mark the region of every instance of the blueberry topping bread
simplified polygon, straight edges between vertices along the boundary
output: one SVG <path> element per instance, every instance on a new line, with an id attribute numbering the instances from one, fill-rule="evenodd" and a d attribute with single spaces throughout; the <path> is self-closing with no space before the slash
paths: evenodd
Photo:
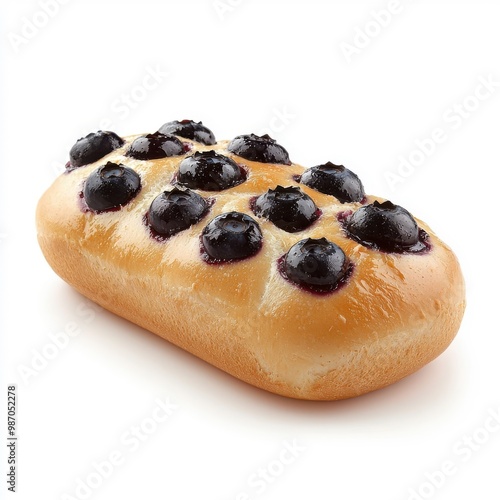
<path id="1" fill-rule="evenodd" d="M 41 197 L 37 210 L 38 239 L 44 255 L 54 271 L 78 291 L 109 310 L 153 332 L 236 377 L 265 390 L 293 398 L 316 400 L 332 400 L 352 397 L 384 387 L 418 370 L 445 350 L 458 331 L 465 307 L 465 288 L 457 257 L 425 223 L 415 218 L 408 210 L 387 200 L 367 194 L 357 174 L 330 161 L 306 168 L 292 162 L 286 149 L 269 136 L 240 135 L 230 141 L 217 141 L 212 131 L 199 121 L 170 121 L 152 133 L 127 137 L 100 130 L 77 141 L 70 152 L 66 170 Z"/>

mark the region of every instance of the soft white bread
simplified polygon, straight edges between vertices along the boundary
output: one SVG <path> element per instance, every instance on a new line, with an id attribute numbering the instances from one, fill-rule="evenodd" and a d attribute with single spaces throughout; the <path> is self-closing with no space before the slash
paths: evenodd
<path id="1" fill-rule="evenodd" d="M 201 195 L 216 200 L 209 212 L 200 222 L 162 242 L 152 237 L 144 219 L 152 200 L 169 186 L 183 156 L 143 161 L 124 156 L 135 136 L 125 138 L 125 144 L 98 161 L 61 175 L 41 198 L 37 211 L 38 240 L 46 259 L 57 274 L 84 295 L 109 310 L 145 328 L 242 380 L 272 392 L 299 399 L 332 400 L 353 397 L 388 385 L 416 371 L 444 351 L 458 331 L 465 307 L 465 291 L 461 271 L 455 255 L 422 221 L 416 221 L 429 235 L 430 251 L 417 254 L 399 254 L 376 251 L 348 238 L 337 219 L 337 213 L 360 208 L 362 203 L 341 203 L 333 197 L 301 185 L 301 189 L 313 199 L 322 212 L 320 219 L 309 228 L 297 233 L 289 233 L 279 229 L 266 219 L 256 218 L 250 209 L 249 200 L 277 186 L 299 185 L 292 178 L 303 173 L 304 167 L 260 163 L 246 160 L 227 151 L 227 140 L 210 147 L 184 139 L 194 151 L 215 150 L 246 166 L 249 178 L 240 185 L 217 193 L 198 191 Z M 278 270 L 277 262 L 297 241 L 307 238 L 326 238 L 340 246 L 354 265 L 353 272 L 344 286 L 329 294 L 320 295 L 307 292 L 285 280 Z M 214 216 L 230 211 L 244 212 L 256 219 L 263 234 L 263 248 L 254 256 L 244 260 L 216 265 L 206 263 L 200 256 L 200 234 Z M 134 199 L 117 211 L 98 213 L 82 210 L 80 195 L 84 181 L 95 169 L 109 161 L 123 163 L 141 176 L 142 189 Z M 368 195 L 367 204 L 380 199 Z"/>

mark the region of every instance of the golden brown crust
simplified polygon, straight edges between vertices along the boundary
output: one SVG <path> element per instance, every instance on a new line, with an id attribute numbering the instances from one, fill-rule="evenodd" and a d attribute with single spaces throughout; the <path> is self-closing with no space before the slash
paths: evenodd
<path id="1" fill-rule="evenodd" d="M 155 333 L 246 382 L 282 395 L 304 399 L 329 400 L 352 397 L 388 385 L 417 370 L 440 354 L 450 343 L 458 330 L 465 305 L 464 283 L 458 262 L 451 250 L 420 220 L 418 225 L 429 233 L 432 249 L 429 253 L 412 255 L 390 254 L 373 251 L 345 237 L 336 219 L 337 212 L 360 207 L 359 203 L 341 204 L 333 198 L 301 185 L 322 211 L 322 217 L 309 229 L 296 233 L 285 233 L 266 220 L 259 219 L 264 238 L 263 248 L 257 255 L 245 261 L 208 266 L 201 258 L 199 236 L 204 226 L 216 215 L 233 210 L 249 213 L 250 198 L 278 185 L 296 185 L 291 176 L 302 173 L 303 167 L 262 164 L 245 160 L 226 151 L 226 140 L 209 147 L 193 143 L 195 150 L 220 150 L 248 169 L 247 182 L 226 191 L 200 194 L 217 198 L 209 214 L 197 224 L 164 242 L 153 240 L 142 219 L 154 197 L 168 186 L 183 156 L 151 161 L 139 161 L 123 156 L 134 136 L 127 138 L 124 146 L 97 162 L 60 176 L 40 200 L 37 211 L 38 239 L 47 261 L 60 276 L 83 294 L 109 310 Z M 276 261 L 296 242 L 307 237 L 325 237 L 339 245 L 355 265 L 353 273 L 346 285 L 334 293 L 320 296 L 305 292 L 285 281 L 278 272 Z M 82 212 L 79 199 L 84 179 L 97 167 L 108 161 L 122 162 L 140 173 L 143 187 L 138 196 L 119 211 L 97 214 Z M 380 198 L 368 196 L 369 202 Z"/>

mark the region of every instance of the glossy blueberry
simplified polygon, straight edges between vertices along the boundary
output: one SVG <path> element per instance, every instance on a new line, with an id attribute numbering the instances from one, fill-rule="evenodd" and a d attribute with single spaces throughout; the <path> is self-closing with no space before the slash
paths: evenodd
<path id="1" fill-rule="evenodd" d="M 381 203 L 375 201 L 374 203 L 360 208 L 345 220 L 344 226 L 347 233 L 354 240 L 368 247 L 390 252 L 420 251 L 427 247 L 419 240 L 420 230 L 413 216 L 405 209 L 388 201 Z"/>
<path id="2" fill-rule="evenodd" d="M 214 151 L 205 151 L 203 152 L 196 152 L 192 155 L 184 159 L 180 164 L 176 179 L 178 183 L 183 185 L 192 189 L 199 189 L 209 191 L 218 191 L 227 189 L 235 186 L 245 181 L 246 177 L 246 173 L 238 164 L 228 157 L 219 154 Z"/>
<path id="3" fill-rule="evenodd" d="M 271 189 L 266 193 L 256 198 L 253 204 L 253 211 L 258 216 L 266 218 L 282 230 L 289 232 L 295 232 L 300 231 L 310 226 L 319 217 L 319 211 L 312 199 L 297 187 L 286 187 L 278 186 L 274 189 Z"/>
<path id="4" fill-rule="evenodd" d="M 202 124 L 202 122 L 197 122 L 190 120 L 185 120 L 179 121 L 175 120 L 164 124 L 158 131 L 164 134 L 172 134 L 196 141 L 206 145 L 213 145 L 217 142 L 212 131 Z"/>
<path id="5" fill-rule="evenodd" d="M 303 173 L 301 177 L 300 182 L 322 193 L 335 196 L 341 203 L 356 202 L 362 201 L 365 196 L 364 188 L 358 176 L 350 170 L 341 165 L 336 165 L 330 162 L 310 168 Z"/>
<path id="6" fill-rule="evenodd" d="M 153 231 L 159 235 L 168 237 L 188 228 L 192 225 L 197 223 L 201 219 L 208 209 L 208 203 L 204 198 L 189 189 L 182 190 L 175 187 L 170 191 L 165 191 L 156 197 L 153 201 L 149 209 L 147 217 L 148 222 Z"/>
<path id="7" fill-rule="evenodd" d="M 255 255 L 260 249 L 262 245 L 262 233 L 256 221 L 248 215 L 238 212 L 228 212 L 215 217 L 204 229 L 202 235 L 202 242 L 203 248 L 209 260 L 216 261 L 227 261 L 240 260 Z"/>
<path id="8" fill-rule="evenodd" d="M 307 238 L 300 241 L 291 247 L 284 258 L 283 265 L 283 272 L 286 278 L 295 283 L 306 288 L 318 291 L 330 291 L 334 289 L 338 286 L 342 279 L 346 277 L 349 267 L 349 262 L 346 256 L 340 247 L 324 238 L 318 239 Z"/>
<path id="9" fill-rule="evenodd" d="M 91 210 L 99 212 L 121 207 L 133 199 L 139 193 L 141 186 L 141 181 L 139 175 L 133 170 L 121 164 L 109 162 L 91 173 L 85 182 L 83 192 L 86 203 Z"/>
<path id="10" fill-rule="evenodd" d="M 78 167 L 92 163 L 97 161 L 121 146 L 124 144 L 124 140 L 112 131 L 97 131 L 99 132 L 89 134 L 85 137 L 78 140 L 73 146 L 70 151 L 70 162 L 69 167 Z"/>
<path id="11" fill-rule="evenodd" d="M 258 136 L 254 134 L 242 135 L 238 136 L 229 143 L 228 148 L 229 151 L 248 160 L 266 163 L 271 163 L 291 165 L 288 153 L 284 148 L 268 135 Z"/>
<path id="12" fill-rule="evenodd" d="M 184 154 L 184 147 L 182 142 L 176 137 L 170 134 L 163 134 L 159 132 L 139 137 L 133 141 L 126 155 L 139 160 L 148 160 L 164 158 Z"/>

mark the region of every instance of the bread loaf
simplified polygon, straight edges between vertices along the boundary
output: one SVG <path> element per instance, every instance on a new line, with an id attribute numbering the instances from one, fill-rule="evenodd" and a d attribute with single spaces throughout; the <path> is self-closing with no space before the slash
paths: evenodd
<path id="1" fill-rule="evenodd" d="M 285 149 L 267 136 L 244 135 L 230 141 L 216 141 L 211 131 L 201 124 L 186 120 L 167 123 L 155 134 L 121 138 L 110 132 L 97 132 L 79 140 L 71 150 L 66 172 L 59 176 L 41 198 L 37 210 L 38 241 L 47 260 L 56 273 L 79 292 L 110 311 L 158 335 L 240 379 L 261 388 L 288 397 L 313 400 L 333 400 L 356 396 L 391 384 L 421 368 L 445 350 L 458 331 L 465 305 L 464 283 L 457 258 L 425 223 L 415 218 L 404 209 L 378 197 L 366 195 L 362 183 L 352 171 L 329 162 L 307 169 L 290 161 Z"/>

